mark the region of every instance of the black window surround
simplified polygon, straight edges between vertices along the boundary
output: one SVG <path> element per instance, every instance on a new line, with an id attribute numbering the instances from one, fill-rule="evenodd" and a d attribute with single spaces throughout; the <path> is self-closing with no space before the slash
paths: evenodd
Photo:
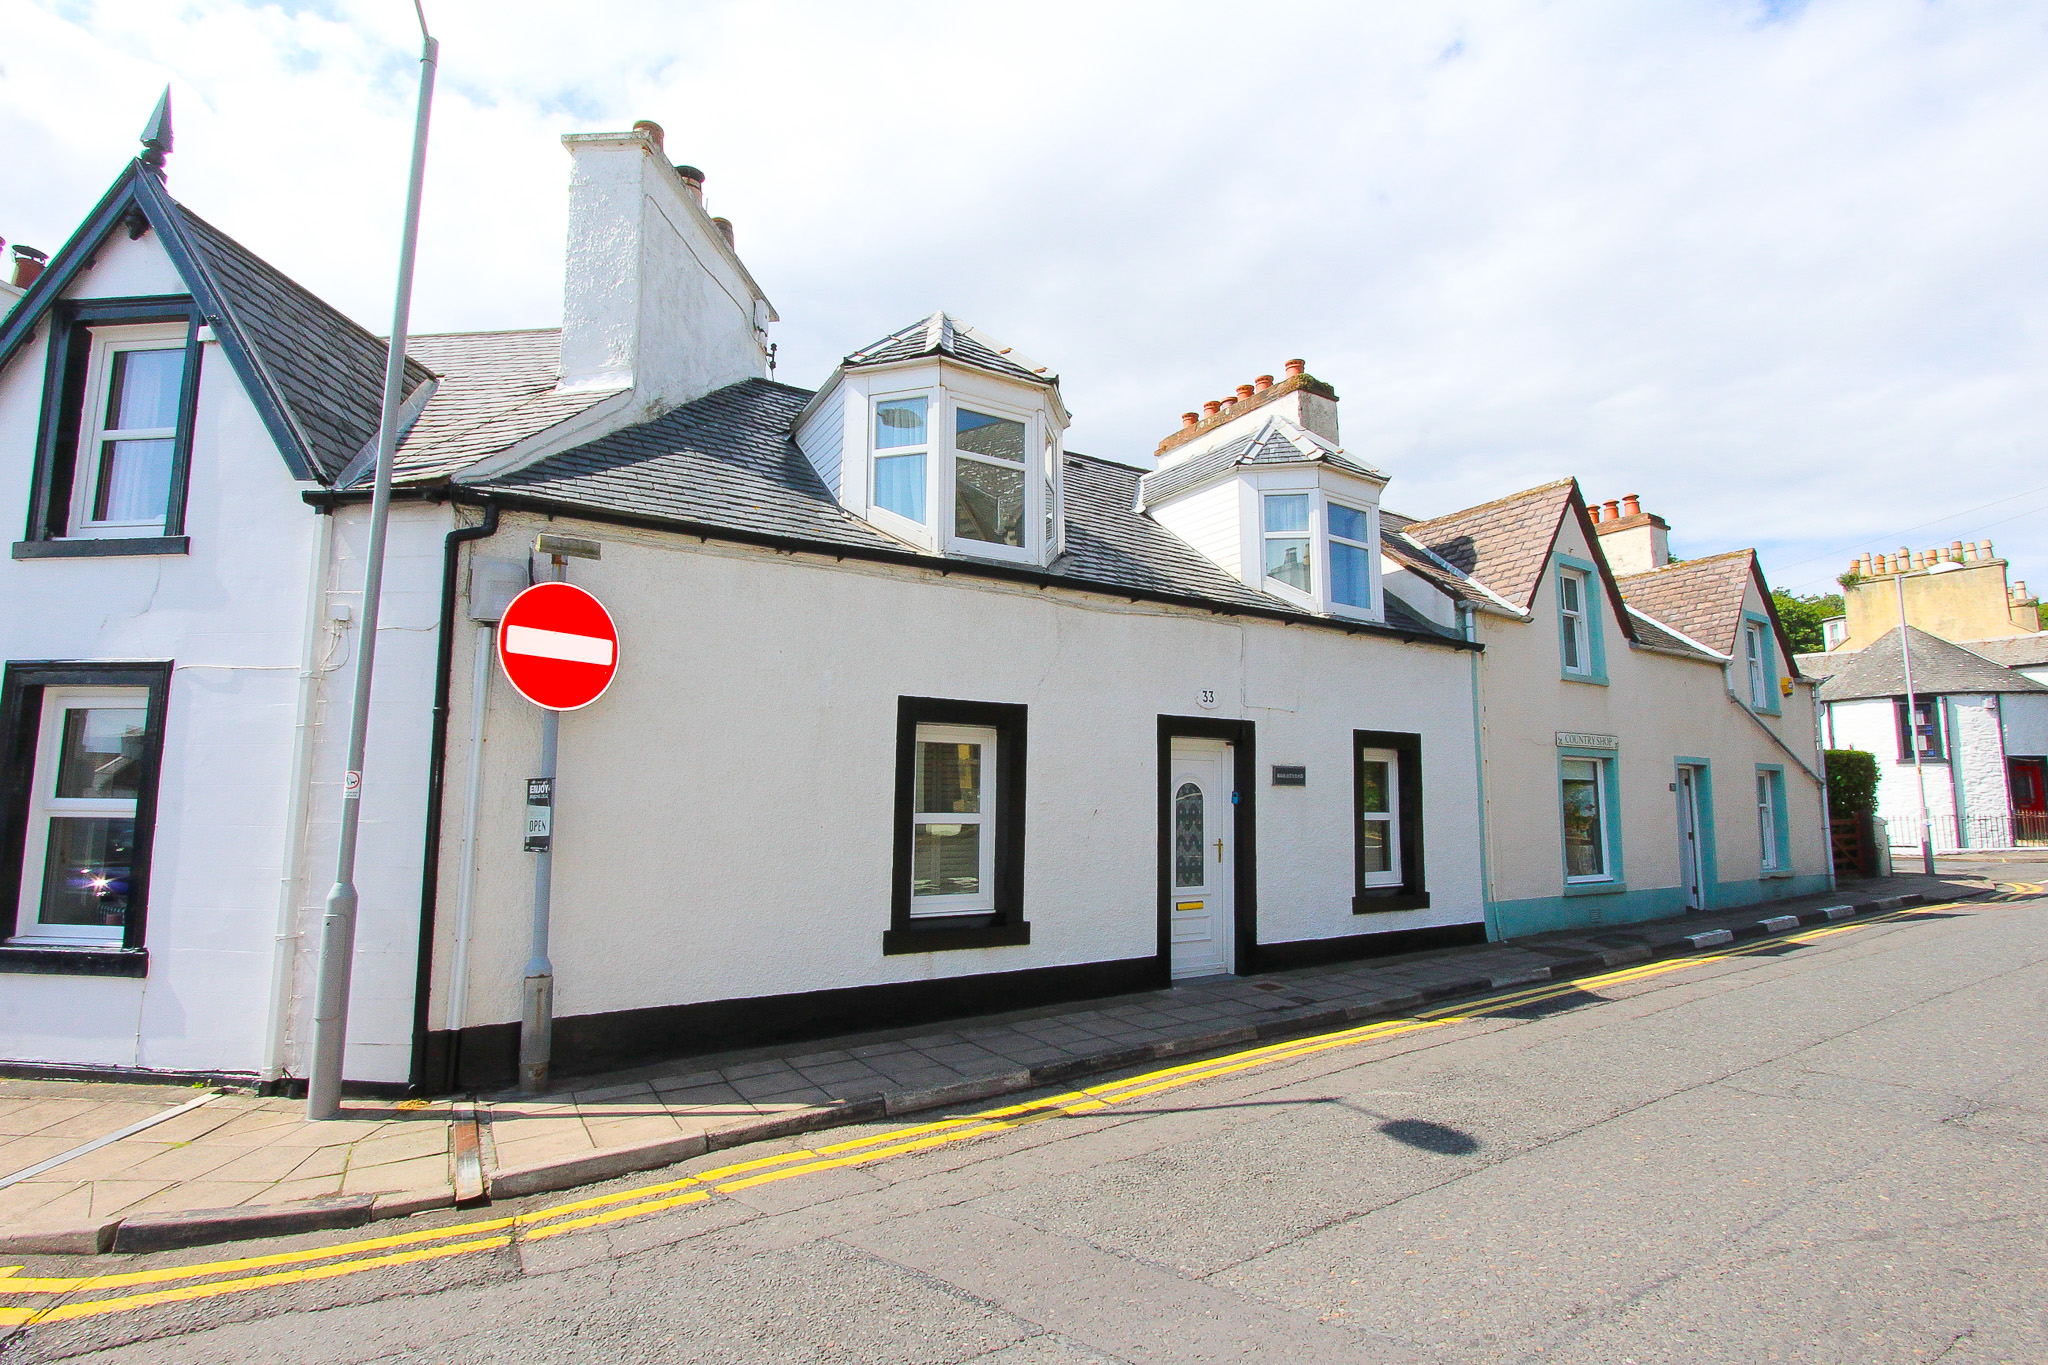
<path id="1" fill-rule="evenodd" d="M 1939 696 L 1916 696 L 1921 720 L 1928 732 L 1920 756 L 1923 762 L 1946 762 L 1943 728 L 1943 709 Z M 1898 763 L 1908 765 L 1914 762 L 1912 726 L 1909 721 L 1907 701 L 1903 696 L 1895 699 L 1895 719 Z"/>
<path id="2" fill-rule="evenodd" d="M 1024 821 L 1027 756 L 1027 706 L 915 697 L 899 697 L 896 757 L 891 923 L 882 940 L 885 955 L 1029 944 L 1030 927 L 1023 917 Z M 916 736 L 919 726 L 932 724 L 988 727 L 997 732 L 993 911 L 942 917 L 911 917 Z"/>
<path id="3" fill-rule="evenodd" d="M 169 661 L 140 663 L 9 661 L 0 685 L 0 940 L 13 936 L 21 915 L 20 890 L 38 735 L 42 725 L 44 690 L 50 687 L 142 687 L 148 691 L 142 769 L 138 782 L 130 903 L 120 947 L 55 947 L 0 944 L 0 972 L 143 977 L 147 972 L 146 925 L 150 870 L 167 701 L 173 665 Z"/>
<path id="4" fill-rule="evenodd" d="M 190 296 L 93 299 L 61 302 L 51 309 L 42 409 L 25 536 L 11 548 L 14 559 L 184 554 L 189 549 L 184 520 L 192 438 L 201 366 L 201 315 Z M 80 439 L 86 416 L 83 411 L 94 327 L 177 322 L 186 325 L 184 365 L 164 530 L 161 536 L 67 538 Z"/>
<path id="5" fill-rule="evenodd" d="M 1354 732 L 1353 820 L 1355 857 L 1353 913 L 1358 914 L 1427 908 L 1431 899 L 1426 887 L 1423 827 L 1423 791 L 1420 734 L 1359 730 Z M 1403 880 L 1399 886 L 1364 887 L 1365 844 L 1362 814 L 1357 808 L 1362 795 L 1364 754 L 1369 750 L 1393 750 L 1397 758 L 1398 847 Z"/>

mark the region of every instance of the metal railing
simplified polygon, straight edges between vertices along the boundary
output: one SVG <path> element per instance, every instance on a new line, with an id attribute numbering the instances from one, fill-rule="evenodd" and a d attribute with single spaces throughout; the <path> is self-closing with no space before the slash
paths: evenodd
<path id="1" fill-rule="evenodd" d="M 2007 849 L 2018 847 L 2048 845 L 2048 812 L 2014 810 L 1999 814 L 1973 815 L 1959 819 L 1951 814 L 1930 817 L 1933 852 L 1938 854 L 1974 850 Z M 1885 822 L 1892 850 L 1919 849 L 1922 840 L 1921 821 L 1911 814 L 1888 817 Z"/>

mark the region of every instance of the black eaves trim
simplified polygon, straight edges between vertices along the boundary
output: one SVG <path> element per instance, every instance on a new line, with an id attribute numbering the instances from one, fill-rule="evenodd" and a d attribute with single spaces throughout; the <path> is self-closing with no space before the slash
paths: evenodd
<path id="1" fill-rule="evenodd" d="M 180 535 L 156 537 L 121 537 L 31 540 L 12 543 L 11 555 L 15 560 L 86 557 L 131 557 L 180 555 L 189 554 L 189 537 Z"/>
<path id="2" fill-rule="evenodd" d="M 943 951 L 1025 945 L 1031 941 L 1030 923 L 1019 922 L 1014 924 L 992 925 L 980 928 L 954 929 L 888 929 L 883 934 L 883 952 L 885 956 Z"/>
<path id="3" fill-rule="evenodd" d="M 0 945 L 0 973 L 12 973 L 143 978 L 147 976 L 149 957 L 147 949 L 105 949 L 38 947 Z"/>
<path id="4" fill-rule="evenodd" d="M 394 491 L 394 495 L 477 506 L 496 503 L 503 508 L 606 524 L 652 529 L 727 543 L 748 544 L 795 553 L 891 564 L 948 575 L 955 574 L 1059 588 L 1133 602 L 1153 602 L 1208 611 L 1217 615 L 1260 619 L 1479 653 L 1486 648 L 1482 643 L 1366 622 L 1351 622 L 1288 610 L 1112 584 L 1045 571 L 981 561 L 843 544 L 670 518 L 635 515 L 568 502 L 450 486 Z M 308 505 L 327 513 L 342 505 L 369 501 L 370 489 L 345 491 L 307 490 L 300 495 Z"/>

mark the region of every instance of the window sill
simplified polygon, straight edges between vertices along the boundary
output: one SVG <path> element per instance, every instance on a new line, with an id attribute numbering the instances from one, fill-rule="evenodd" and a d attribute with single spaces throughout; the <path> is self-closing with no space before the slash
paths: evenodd
<path id="1" fill-rule="evenodd" d="M 177 536 L 56 539 L 15 542 L 12 546 L 12 557 L 17 560 L 40 558 L 101 557 L 123 557 L 181 555 L 189 553 L 189 536 Z"/>
<path id="2" fill-rule="evenodd" d="M 1409 892 L 1399 888 L 1361 890 L 1354 897 L 1353 914 L 1364 914 L 1429 908 L 1431 901 L 1429 892 Z"/>
<path id="3" fill-rule="evenodd" d="M 1588 896 L 1600 896 L 1626 893 L 1628 889 L 1625 881 L 1614 881 L 1579 883 L 1565 883 L 1562 893 L 1565 897 Z"/>
<path id="4" fill-rule="evenodd" d="M 1790 879 L 1795 876 L 1794 869 L 1767 868 L 1760 871 L 1760 880 L 1771 880 Z"/>
<path id="5" fill-rule="evenodd" d="M 1031 941 L 1029 922 L 1009 924 L 956 927 L 913 927 L 886 930 L 883 937 L 884 956 L 954 950 L 1026 945 Z"/>
<path id="6" fill-rule="evenodd" d="M 1603 674 L 1591 673 L 1578 673 L 1564 672 L 1560 674 L 1563 681 L 1604 687 L 1610 685 L 1609 679 Z"/>
<path id="7" fill-rule="evenodd" d="M 146 977 L 148 966 L 147 949 L 65 947 L 0 945 L 0 973 L 49 974 L 83 976 Z"/>

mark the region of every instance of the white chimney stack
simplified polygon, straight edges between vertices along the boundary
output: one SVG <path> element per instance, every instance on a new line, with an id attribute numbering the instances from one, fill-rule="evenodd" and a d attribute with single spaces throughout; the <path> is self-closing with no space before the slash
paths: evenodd
<path id="1" fill-rule="evenodd" d="M 666 159 L 660 126 L 644 121 L 627 132 L 565 135 L 562 140 L 572 158 L 564 298 L 561 388 L 633 390 L 627 421 L 645 420 L 732 383 L 767 375 L 767 325 L 776 318 L 773 308 L 701 203 L 702 173 L 685 174 Z"/>

